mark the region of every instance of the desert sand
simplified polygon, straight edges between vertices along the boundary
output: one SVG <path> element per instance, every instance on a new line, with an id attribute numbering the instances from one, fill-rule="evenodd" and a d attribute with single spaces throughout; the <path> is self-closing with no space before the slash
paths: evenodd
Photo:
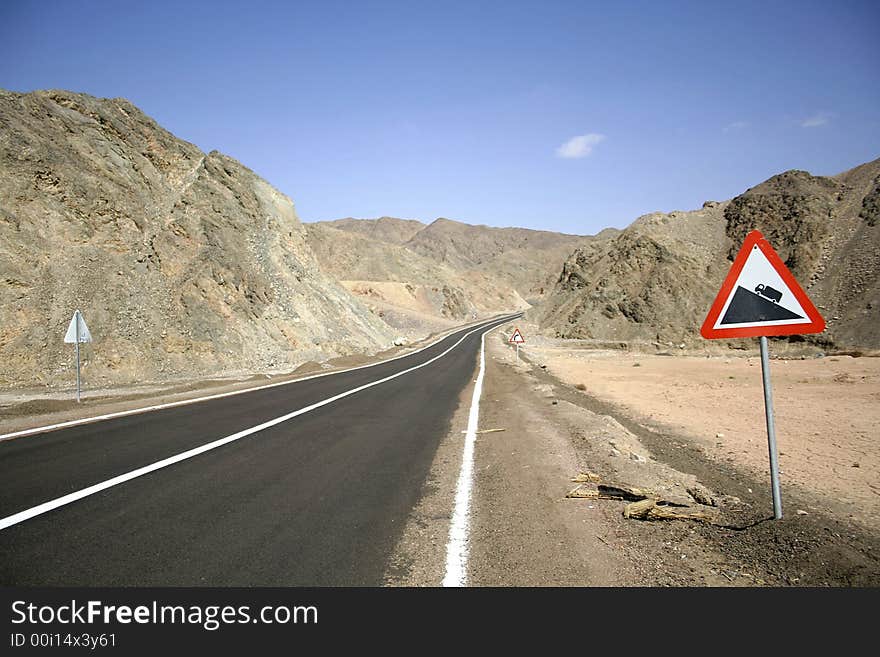
<path id="1" fill-rule="evenodd" d="M 582 388 L 586 393 L 625 408 L 648 424 L 660 424 L 695 442 L 708 457 L 748 469 L 760 478 L 769 477 L 768 455 L 760 359 L 754 356 L 703 357 L 646 355 L 623 352 L 582 350 L 558 346 L 528 347 L 528 354 L 563 381 Z M 770 360 L 783 497 L 786 485 L 797 484 L 815 500 L 815 509 L 844 515 L 874 530 L 880 527 L 880 403 L 880 358 L 830 356 L 800 360 Z"/>

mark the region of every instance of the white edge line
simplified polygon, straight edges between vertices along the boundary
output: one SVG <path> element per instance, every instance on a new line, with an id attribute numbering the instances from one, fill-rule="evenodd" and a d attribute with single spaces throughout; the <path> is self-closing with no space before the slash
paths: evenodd
<path id="1" fill-rule="evenodd" d="M 469 536 L 470 502 L 473 483 L 474 451 L 479 418 L 479 406 L 485 369 L 485 335 L 499 325 L 485 330 L 481 337 L 479 372 L 474 387 L 464 444 L 462 462 L 456 489 L 454 508 L 447 546 L 445 574 L 442 585 L 446 587 L 462 587 L 467 585 L 467 564 L 469 552 Z"/>
<path id="2" fill-rule="evenodd" d="M 167 458 L 117 476 L 99 483 L 0 519 L 0 531 L 7 528 L 120 484 L 201 454 L 238 440 L 361 391 L 381 384 L 426 366 L 443 357 L 454 349 L 473 333 L 485 329 L 484 334 L 498 325 L 487 328 L 484 324 L 463 335 L 457 342 L 440 354 L 419 365 L 357 387 L 255 426 Z M 511 320 L 503 319 L 494 321 L 502 323 Z M 481 341 L 481 360 L 483 347 Z"/>
<path id="3" fill-rule="evenodd" d="M 433 342 L 415 351 L 372 363 L 342 370 L 322 373 L 286 381 L 278 382 L 250 388 L 161 404 L 143 407 L 49 425 L 27 429 L 0 435 L 0 442 L 15 438 L 42 433 L 64 428 L 102 421 L 110 419 L 202 402 L 266 389 L 359 370 L 379 365 L 415 355 L 434 346 L 456 332 L 454 329 L 451 333 L 438 338 Z"/>

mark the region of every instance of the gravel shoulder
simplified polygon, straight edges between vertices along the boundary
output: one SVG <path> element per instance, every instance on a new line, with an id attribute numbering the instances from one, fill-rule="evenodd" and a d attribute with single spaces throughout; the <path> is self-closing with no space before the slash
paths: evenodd
<path id="1" fill-rule="evenodd" d="M 617 518 L 611 509 L 598 509 L 593 517 L 583 517 L 564 495 L 571 486 L 567 480 L 577 469 L 577 456 L 566 434 L 543 410 L 549 404 L 542 393 L 529 389 L 521 396 L 523 371 L 506 363 L 507 354 L 496 330 L 486 336 L 486 372 L 480 408 L 479 433 L 476 440 L 474 484 L 471 501 L 468 577 L 469 586 L 610 586 L 642 583 L 642 579 L 605 539 L 613 537 Z M 437 451 L 421 501 L 411 514 L 401 540 L 390 559 L 386 583 L 395 586 L 441 586 L 445 570 L 446 549 L 473 390 L 473 382 L 462 393 L 457 410 L 450 423 L 449 433 Z"/>

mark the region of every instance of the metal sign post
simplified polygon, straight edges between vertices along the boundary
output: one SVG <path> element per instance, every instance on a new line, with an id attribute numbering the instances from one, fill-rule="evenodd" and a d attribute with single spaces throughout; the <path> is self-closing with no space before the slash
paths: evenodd
<path id="1" fill-rule="evenodd" d="M 76 356 L 76 382 L 77 386 L 76 397 L 78 403 L 81 403 L 81 383 L 80 360 L 80 342 L 79 338 L 80 334 L 80 312 L 77 310 L 74 317 L 76 334 L 75 348 Z"/>
<path id="2" fill-rule="evenodd" d="M 778 456 L 775 431 L 772 392 L 770 377 L 770 369 L 768 349 L 768 339 L 764 336 L 759 336 L 762 370 L 763 388 L 771 473 L 771 481 L 774 516 L 777 520 L 783 517 L 779 476 Z"/>

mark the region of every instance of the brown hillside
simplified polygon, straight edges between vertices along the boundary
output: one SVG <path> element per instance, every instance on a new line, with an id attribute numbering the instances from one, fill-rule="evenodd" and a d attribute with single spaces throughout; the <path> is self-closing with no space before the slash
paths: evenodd
<path id="1" fill-rule="evenodd" d="M 552 288 L 559 266 L 574 247 L 594 239 L 518 228 L 497 228 L 470 225 L 441 218 L 427 226 L 415 221 L 384 217 L 376 220 L 347 219 L 306 225 L 310 243 L 325 271 L 340 280 L 386 321 L 401 329 L 427 326 L 424 318 L 461 319 L 529 307 L 526 301 L 537 302 Z"/>
<path id="2" fill-rule="evenodd" d="M 709 202 L 699 211 L 647 214 L 610 241 L 579 249 L 565 262 L 551 298 L 540 311 L 532 312 L 547 332 L 562 337 L 623 340 L 664 345 L 682 343 L 704 345 L 698 329 L 746 234 L 755 228 L 762 231 L 819 307 L 828 322 L 826 333 L 806 339 L 824 346 L 880 348 L 880 326 L 877 310 L 880 299 L 880 231 L 877 226 L 880 171 L 879 159 L 833 178 L 816 177 L 802 171 L 789 171 L 776 176 L 724 204 Z"/>
<path id="3" fill-rule="evenodd" d="M 512 293 L 535 302 L 550 290 L 558 273 L 558 267 L 575 247 L 595 238 L 518 228 L 499 228 L 472 225 L 441 218 L 426 226 L 418 222 L 384 217 L 377 220 L 360 220 L 348 219 L 310 224 L 309 229 L 321 264 L 329 272 L 344 279 L 383 280 L 423 283 L 439 282 L 462 288 L 466 296 L 472 297 L 473 305 L 500 310 L 499 300 L 507 301 Z M 324 228 L 339 230 L 371 240 L 367 241 L 344 238 L 336 234 L 331 240 Z M 477 281 L 479 290 L 469 292 L 461 279 Z M 487 296 L 486 291 L 497 289 L 501 296 L 493 292 Z"/>
<path id="4" fill-rule="evenodd" d="M 348 218 L 325 222 L 321 223 L 332 228 L 361 235 L 377 241 L 393 244 L 402 244 L 408 241 L 416 234 L 425 228 L 425 224 L 415 220 L 400 219 L 391 217 L 381 217 L 377 219 L 362 219 Z"/>
<path id="5" fill-rule="evenodd" d="M 434 261 L 446 264 L 458 270 L 479 271 L 517 290 L 520 295 L 533 302 L 538 301 L 549 288 L 558 273 L 558 266 L 573 249 L 591 238 L 520 228 L 496 228 L 484 226 L 475 226 L 440 218 L 415 235 L 406 245 L 409 249 Z"/>
<path id="6" fill-rule="evenodd" d="M 497 283 L 481 272 L 457 271 L 447 264 L 433 261 L 410 250 L 403 244 L 370 238 L 355 224 L 346 223 L 344 229 L 338 229 L 339 222 L 319 222 L 305 225 L 310 245 L 325 272 L 341 281 L 347 288 L 360 297 L 368 307 L 385 321 L 410 336 L 444 326 L 434 320 L 462 321 L 471 319 L 475 313 L 482 316 L 528 306 L 512 287 Z M 371 224 L 370 220 L 364 220 L 368 229 Z"/>
<path id="7" fill-rule="evenodd" d="M 0 374 L 2 385 L 70 382 L 72 348 L 61 341 L 74 309 L 82 309 L 96 342 L 85 349 L 85 377 L 92 382 L 122 382 L 286 368 L 308 361 L 357 352 L 374 352 L 389 345 L 393 337 L 389 328 L 319 269 L 291 201 L 241 164 L 217 152 L 207 154 L 167 132 L 125 99 L 102 99 L 57 90 L 23 94 L 0 91 L 0 357 L 4 364 Z"/>

